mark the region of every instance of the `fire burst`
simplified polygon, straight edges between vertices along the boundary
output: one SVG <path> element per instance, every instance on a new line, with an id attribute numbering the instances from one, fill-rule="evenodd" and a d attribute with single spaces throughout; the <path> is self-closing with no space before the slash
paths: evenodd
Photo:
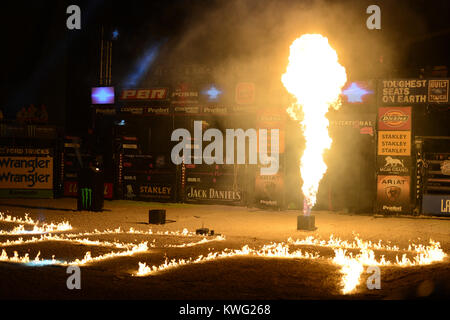
<path id="1" fill-rule="evenodd" d="M 331 147 L 332 141 L 328 133 L 329 122 L 326 115 L 330 107 L 338 109 L 340 105 L 339 95 L 347 80 L 345 68 L 339 64 L 337 53 L 328 43 L 328 39 L 318 34 L 306 34 L 294 41 L 290 49 L 289 65 L 281 80 L 288 92 L 296 98 L 296 103 L 289 107 L 287 111 L 294 120 L 301 122 L 306 143 L 305 150 L 301 160 L 301 174 L 303 181 L 302 191 L 305 198 L 305 215 L 315 204 L 319 184 L 327 169 L 323 156 L 325 150 Z"/>

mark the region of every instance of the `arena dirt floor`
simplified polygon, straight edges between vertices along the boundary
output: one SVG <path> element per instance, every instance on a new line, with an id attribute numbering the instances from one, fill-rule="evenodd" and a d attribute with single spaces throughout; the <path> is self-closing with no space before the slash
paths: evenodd
<path id="1" fill-rule="evenodd" d="M 354 215 L 335 212 L 315 212 L 317 230 L 313 232 L 297 231 L 297 211 L 267 211 L 251 208 L 205 205 L 165 204 L 123 201 L 105 202 L 105 209 L 102 213 L 76 212 L 76 199 L 38 200 L 9 200 L 0 200 L 0 207 L 3 214 L 0 224 L 0 295 L 0 299 L 118 299 L 191 300 L 342 299 L 381 299 L 448 298 L 450 294 L 450 219 L 433 217 L 385 217 L 370 215 Z M 310 241 L 297 242 L 312 237 L 327 242 L 332 236 L 351 243 L 357 238 L 377 245 L 380 240 L 385 247 L 372 246 L 376 259 L 386 258 L 392 265 L 380 266 L 380 289 L 369 290 L 367 283 L 371 275 L 366 264 L 352 292 L 344 292 L 344 267 L 335 261 L 337 247 Z M 394 263 L 404 255 L 413 262 L 415 253 L 410 250 L 410 244 L 430 245 L 430 239 L 439 243 L 444 255 L 443 259 L 424 265 L 400 266 Z M 68 290 L 67 285 L 67 263 L 85 258 L 88 251 L 92 259 L 81 265 L 81 290 Z M 150 209 L 167 209 L 166 225 L 148 225 L 148 213 Z M 61 222 L 68 221 L 72 228 L 66 231 L 32 232 L 33 228 Z M 175 260 L 179 265 L 138 277 L 139 262 L 148 267 L 166 265 Z M 213 236 L 195 236 L 195 230 L 204 227 L 215 231 Z M 340 246 L 355 258 L 362 249 Z M 27 224 L 11 221 L 13 217 L 25 219 L 25 214 L 34 221 Z M 236 252 L 231 256 L 204 259 L 210 254 Z M 146 249 L 134 253 L 132 247 L 147 241 Z M 251 253 L 242 253 L 242 248 L 247 245 Z M 302 256 L 293 255 L 297 250 L 301 250 Z M 277 252 L 269 251 L 279 244 Z M 40 262 L 33 262 L 38 253 Z M 30 260 L 21 260 L 26 254 Z"/>

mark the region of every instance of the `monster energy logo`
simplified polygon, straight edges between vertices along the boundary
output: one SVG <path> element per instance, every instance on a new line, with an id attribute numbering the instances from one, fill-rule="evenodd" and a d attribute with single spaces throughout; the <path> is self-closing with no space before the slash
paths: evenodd
<path id="1" fill-rule="evenodd" d="M 84 208 L 87 208 L 92 206 L 92 189 L 87 188 L 83 188 L 82 190 L 81 188 L 82 203 Z"/>

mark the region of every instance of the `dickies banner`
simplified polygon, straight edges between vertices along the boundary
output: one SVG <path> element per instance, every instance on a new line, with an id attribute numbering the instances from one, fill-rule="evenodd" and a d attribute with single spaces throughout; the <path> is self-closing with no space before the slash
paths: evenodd
<path id="1" fill-rule="evenodd" d="M 379 95 L 380 93 L 379 102 L 385 105 L 406 105 L 432 103 L 448 103 L 449 79 L 393 79 L 391 80 L 381 80 L 379 86 Z"/>
<path id="2" fill-rule="evenodd" d="M 53 197 L 53 159 L 50 149 L 43 149 L 6 147 L 0 149 L 0 196 L 5 197 L 35 197 L 44 198 Z"/>
<path id="3" fill-rule="evenodd" d="M 407 131 L 411 130 L 411 107 L 380 107 L 378 117 L 378 130 L 390 130 Z"/>

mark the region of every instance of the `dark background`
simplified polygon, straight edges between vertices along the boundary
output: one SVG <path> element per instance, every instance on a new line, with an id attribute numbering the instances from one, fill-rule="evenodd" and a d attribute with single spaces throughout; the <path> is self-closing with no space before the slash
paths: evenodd
<path id="1" fill-rule="evenodd" d="M 292 41 L 303 33 L 315 31 L 324 33 L 338 52 L 343 65 L 347 68 L 350 79 L 368 79 L 380 77 L 418 77 L 420 68 L 428 69 L 436 65 L 449 65 L 450 55 L 449 45 L 450 25 L 449 21 L 450 1 L 411 1 L 297 1 L 289 0 L 271 1 L 265 0 L 221 1 L 186 0 L 170 1 L 113 1 L 109 0 L 75 1 L 59 1 L 53 0 L 27 1 L 21 0 L 3 5 L 1 12 L 2 55 L 1 64 L 0 106 L 7 118 L 13 119 L 20 108 L 31 104 L 48 106 L 50 123 L 66 127 L 68 133 L 83 133 L 90 125 L 90 87 L 98 85 L 100 28 L 104 25 L 107 38 L 116 28 L 121 36 L 114 42 L 113 63 L 113 86 L 122 84 L 145 51 L 152 46 L 159 45 L 156 59 L 139 81 L 142 86 L 149 82 L 156 66 L 190 64 L 222 65 L 233 71 L 244 65 L 250 65 L 258 70 L 257 81 L 278 84 Z M 448 117 L 448 109 L 434 110 L 423 108 L 416 113 L 431 121 L 442 121 L 442 125 L 419 125 L 417 134 L 444 134 Z M 66 8 L 71 4 L 78 4 L 82 11 L 82 31 L 70 31 L 66 29 Z M 382 12 L 382 30 L 369 31 L 366 27 L 366 8 L 372 4 L 380 5 Z M 213 74 L 215 78 L 231 79 L 231 71 L 226 74 Z"/>

